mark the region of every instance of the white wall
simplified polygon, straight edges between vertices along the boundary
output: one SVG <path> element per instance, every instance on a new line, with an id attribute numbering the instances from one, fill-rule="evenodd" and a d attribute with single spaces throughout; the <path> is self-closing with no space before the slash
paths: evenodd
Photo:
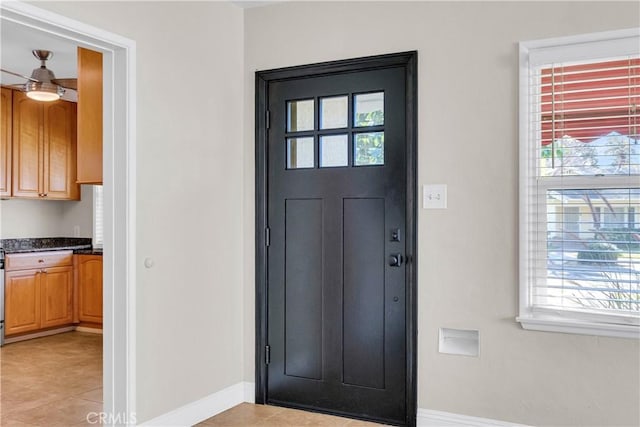
<path id="1" fill-rule="evenodd" d="M 0 238 L 64 237 L 82 237 L 91 238 L 93 233 L 93 199 L 92 186 L 82 185 L 81 190 L 81 201 L 54 201 L 32 200 L 12 199 L 0 201 Z M 79 236 L 74 236 L 74 226 L 79 226 Z"/>
<path id="2" fill-rule="evenodd" d="M 93 233 L 93 199 L 92 186 L 81 185 L 81 201 L 49 201 L 12 199 L 0 201 L 0 238 L 64 237 L 82 237 L 91 238 Z M 74 236 L 74 226 L 79 226 L 80 236 Z"/>
<path id="3" fill-rule="evenodd" d="M 254 379 L 254 271 L 253 266 L 254 188 L 254 71 L 318 62 L 418 49 L 419 53 L 419 165 L 419 183 L 448 183 L 448 210 L 418 212 L 419 342 L 418 407 L 537 425 L 624 426 L 639 425 L 640 354 L 639 341 L 525 331 L 514 320 L 517 313 L 517 223 L 518 41 L 640 26 L 639 3 L 551 2 L 443 2 L 353 2 L 286 2 L 245 11 L 245 114 L 244 160 L 245 270 L 245 380 Z M 480 330 L 480 356 L 476 358 L 438 354 L 437 333 L 439 326 Z"/>
<path id="4" fill-rule="evenodd" d="M 77 203 L 75 202 L 52 201 L 30 200 L 13 199 L 0 201 L 0 238 L 21 238 L 44 237 L 63 237 L 61 224 L 64 206 L 65 203 Z"/>
<path id="5" fill-rule="evenodd" d="M 61 236 L 68 237 L 74 237 L 74 227 L 79 226 L 79 233 L 78 237 L 84 237 L 91 238 L 93 235 L 93 186 L 89 185 L 81 185 L 81 200 L 76 202 L 64 202 L 62 209 L 62 216 L 60 224 L 61 230 Z"/>
<path id="6" fill-rule="evenodd" d="M 243 30 L 242 9 L 226 2 L 37 2 L 38 6 L 127 37 L 137 42 L 137 253 L 139 261 L 137 284 L 137 420 L 142 422 L 242 381 L 242 226 L 243 151 L 242 146 L 242 68 Z M 153 269 L 144 269 L 142 261 L 147 256 L 156 260 Z"/>

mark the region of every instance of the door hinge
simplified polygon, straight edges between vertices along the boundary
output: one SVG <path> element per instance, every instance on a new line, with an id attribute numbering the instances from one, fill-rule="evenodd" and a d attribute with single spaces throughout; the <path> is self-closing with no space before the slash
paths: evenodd
<path id="1" fill-rule="evenodd" d="M 265 119 L 266 129 L 270 129 L 270 111 L 268 110 L 266 110 L 266 115 Z"/>
<path id="2" fill-rule="evenodd" d="M 265 347 L 265 364 L 269 365 L 271 357 L 270 356 L 270 347 L 271 346 L 267 345 Z"/>
<path id="3" fill-rule="evenodd" d="M 265 246 L 268 247 L 270 246 L 270 229 L 271 228 L 267 227 L 265 229 Z"/>

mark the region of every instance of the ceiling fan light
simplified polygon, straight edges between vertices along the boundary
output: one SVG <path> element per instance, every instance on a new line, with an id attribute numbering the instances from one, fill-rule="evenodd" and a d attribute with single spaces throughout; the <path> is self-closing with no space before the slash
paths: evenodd
<path id="1" fill-rule="evenodd" d="M 51 83 L 37 82 L 29 82 L 25 84 L 25 90 L 27 97 L 34 100 L 39 101 L 49 102 L 58 100 L 64 93 L 64 89 L 57 85 Z"/>

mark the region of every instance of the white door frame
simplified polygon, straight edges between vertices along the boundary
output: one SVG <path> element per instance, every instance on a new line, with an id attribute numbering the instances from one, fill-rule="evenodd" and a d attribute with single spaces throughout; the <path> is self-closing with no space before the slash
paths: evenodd
<path id="1" fill-rule="evenodd" d="M 104 268 L 103 383 L 104 411 L 106 424 L 136 424 L 136 362 L 135 307 L 136 261 L 135 230 L 136 202 L 135 193 L 136 163 L 135 151 L 136 137 L 136 43 L 132 40 L 19 1 L 0 1 L 0 23 L 8 21 L 73 41 L 78 45 L 103 52 L 104 62 L 104 136 L 103 140 L 104 202 Z"/>

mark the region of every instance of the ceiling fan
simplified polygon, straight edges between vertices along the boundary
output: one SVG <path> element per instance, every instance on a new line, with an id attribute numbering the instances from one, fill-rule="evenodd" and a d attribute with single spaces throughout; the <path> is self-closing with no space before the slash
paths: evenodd
<path id="1" fill-rule="evenodd" d="M 23 84 L 7 85 L 23 91 L 24 91 L 29 98 L 39 101 L 54 101 L 59 99 L 65 94 L 67 90 L 77 91 L 77 79 L 73 78 L 57 79 L 52 71 L 46 67 L 46 61 L 52 58 L 53 52 L 46 50 L 33 50 L 32 53 L 41 63 L 40 67 L 33 70 L 30 77 L 5 69 L 0 69 L 4 73 L 22 78 L 27 81 Z"/>

